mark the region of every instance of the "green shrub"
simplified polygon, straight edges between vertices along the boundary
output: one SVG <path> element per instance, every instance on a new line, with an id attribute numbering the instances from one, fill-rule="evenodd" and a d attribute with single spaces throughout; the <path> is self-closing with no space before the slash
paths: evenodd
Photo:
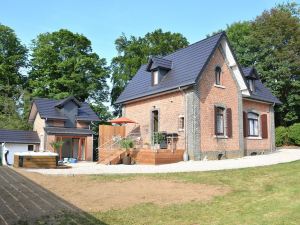
<path id="1" fill-rule="evenodd" d="M 281 126 L 280 126 L 275 129 L 275 134 L 276 146 L 279 147 L 285 145 L 287 145 L 289 143 L 288 132 L 288 128 Z"/>
<path id="2" fill-rule="evenodd" d="M 127 150 L 131 148 L 133 148 L 134 144 L 132 140 L 127 138 L 124 139 L 120 141 L 120 145 L 121 147 L 126 149 Z"/>
<path id="3" fill-rule="evenodd" d="M 296 123 L 289 127 L 288 134 L 288 136 L 290 140 L 291 144 L 292 144 L 300 146 L 300 123 Z"/>

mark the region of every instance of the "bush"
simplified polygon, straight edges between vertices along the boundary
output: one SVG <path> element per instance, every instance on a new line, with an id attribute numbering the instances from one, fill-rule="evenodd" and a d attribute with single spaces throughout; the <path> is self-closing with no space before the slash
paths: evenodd
<path id="1" fill-rule="evenodd" d="M 284 145 L 288 145 L 289 144 L 288 129 L 288 128 L 281 126 L 280 126 L 275 129 L 275 134 L 276 146 L 279 147 Z"/>
<path id="2" fill-rule="evenodd" d="M 290 140 L 291 144 L 297 145 L 300 146 L 300 123 L 297 123 L 293 124 L 293 125 L 289 127 L 288 133 L 288 137 Z"/>
<path id="3" fill-rule="evenodd" d="M 120 141 L 120 145 L 121 147 L 126 149 L 127 150 L 131 148 L 133 148 L 134 144 L 132 140 L 127 138 L 124 139 Z"/>

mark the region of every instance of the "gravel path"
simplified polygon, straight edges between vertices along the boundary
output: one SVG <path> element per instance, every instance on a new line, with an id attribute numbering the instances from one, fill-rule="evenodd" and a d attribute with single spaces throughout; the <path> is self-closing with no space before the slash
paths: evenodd
<path id="1" fill-rule="evenodd" d="M 231 159 L 216 161 L 193 161 L 174 163 L 172 164 L 156 165 L 103 165 L 95 163 L 87 162 L 72 164 L 73 168 L 69 169 L 27 169 L 27 171 L 50 175 L 68 175 L 91 174 L 120 174 L 153 173 L 160 173 L 181 172 L 204 171 L 222 170 L 229 169 L 234 169 L 252 167 L 264 166 L 277 164 L 300 160 L 300 149 L 282 149 L 273 153 L 264 155 L 250 156 L 235 159 Z"/>

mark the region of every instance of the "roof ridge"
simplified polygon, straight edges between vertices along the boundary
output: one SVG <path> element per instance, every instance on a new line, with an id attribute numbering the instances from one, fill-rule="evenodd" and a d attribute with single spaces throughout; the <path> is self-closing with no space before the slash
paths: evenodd
<path id="1" fill-rule="evenodd" d="M 167 57 L 168 56 L 172 55 L 177 52 L 190 47 L 194 45 L 204 41 L 208 39 L 215 37 L 213 36 L 221 35 L 219 36 L 224 35 L 226 35 L 226 32 L 224 31 L 220 31 L 222 32 L 219 32 L 213 35 L 200 40 L 189 45 L 185 47 L 178 49 L 173 52 L 169 54 L 164 56 L 163 58 Z"/>

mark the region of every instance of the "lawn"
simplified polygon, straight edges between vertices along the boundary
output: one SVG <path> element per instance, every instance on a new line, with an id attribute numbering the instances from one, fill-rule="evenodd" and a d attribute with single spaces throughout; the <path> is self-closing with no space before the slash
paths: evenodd
<path id="1" fill-rule="evenodd" d="M 122 210 L 114 210 L 101 213 L 95 213 L 94 216 L 107 224 L 207 224 L 296 224 L 300 224 L 300 161 L 296 162 L 265 167 L 235 170 L 211 172 L 206 172 L 184 173 L 156 175 L 153 177 L 161 179 L 181 180 L 186 182 L 221 185 L 229 186 L 233 190 L 229 194 L 215 198 L 207 203 L 201 203 L 193 202 L 182 204 L 175 204 L 164 207 L 159 207 L 151 203 L 138 205 Z"/>
<path id="2" fill-rule="evenodd" d="M 106 182 L 115 182 L 120 186 L 124 180 L 150 179 L 158 183 L 168 181 L 183 183 L 190 185 L 185 189 L 187 197 L 191 191 L 190 188 L 196 188 L 198 184 L 203 188 L 212 186 L 217 187 L 223 187 L 229 191 L 224 194 L 215 196 L 206 201 L 200 201 L 191 199 L 187 202 L 174 203 L 163 205 L 152 202 L 147 202 L 147 199 L 141 203 L 133 204 L 127 208 L 107 210 L 95 212 L 90 212 L 89 215 L 101 224 L 153 224 L 157 225 L 162 224 L 256 224 L 300 224 L 300 161 L 295 162 L 264 167 L 234 170 L 210 172 L 176 173 L 171 174 L 107 176 L 86 176 L 84 178 L 100 184 Z M 130 187 L 127 187 L 129 194 L 131 191 Z M 98 204 L 105 204 L 104 200 Z M 65 215 L 65 219 L 71 215 Z M 176 185 L 172 188 L 176 189 Z M 185 194 L 183 191 L 183 198 Z"/>

